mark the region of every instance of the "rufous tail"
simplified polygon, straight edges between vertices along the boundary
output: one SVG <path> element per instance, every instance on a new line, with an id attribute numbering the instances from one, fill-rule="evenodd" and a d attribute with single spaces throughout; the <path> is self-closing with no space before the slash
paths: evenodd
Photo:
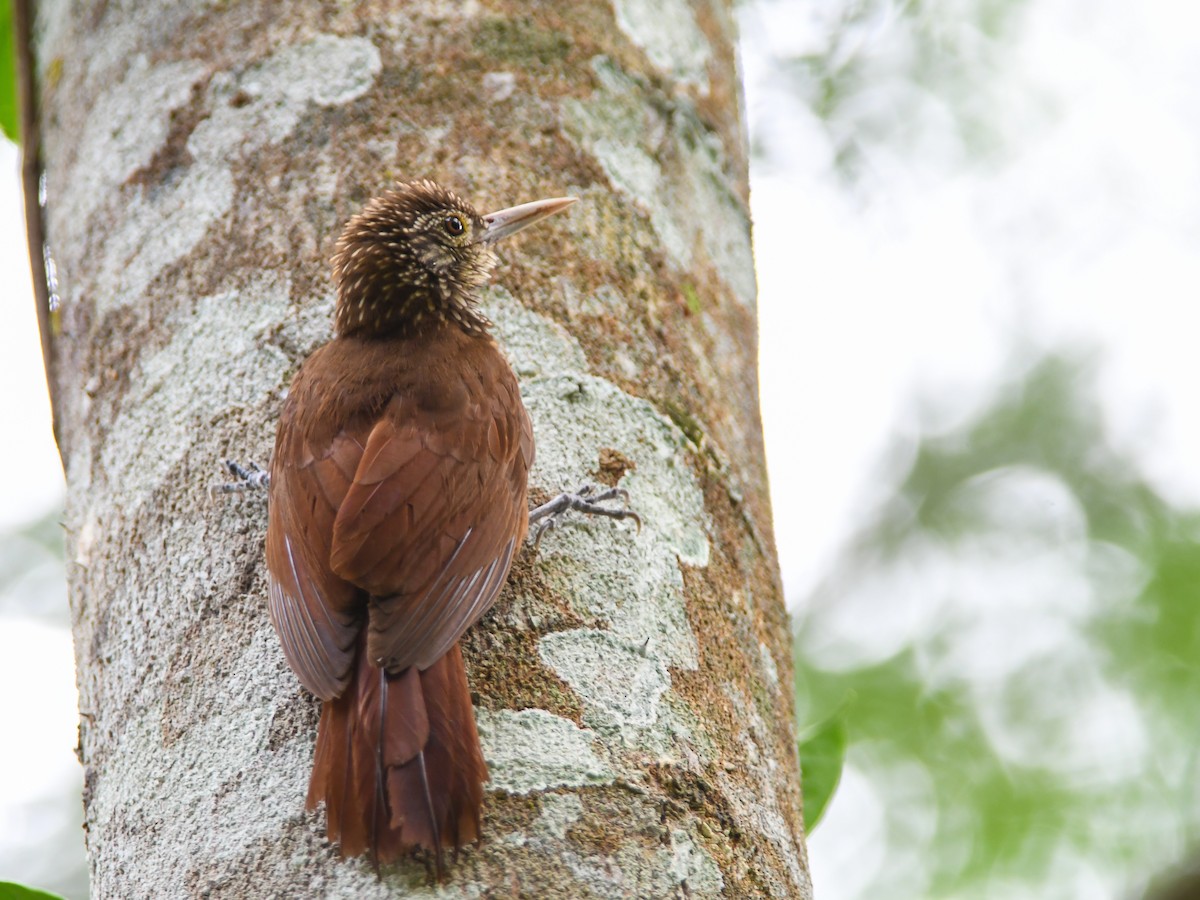
<path id="1" fill-rule="evenodd" d="M 480 837 L 483 783 L 489 778 L 479 742 L 461 651 L 457 645 L 422 673 L 414 666 L 392 675 L 366 661 L 365 636 L 359 640 L 354 677 L 341 697 L 323 704 L 307 801 L 310 810 L 325 801 L 328 839 L 339 844 L 343 857 L 367 854 L 376 865 L 393 862 L 422 848 L 433 854 L 440 878 L 443 849 L 455 850 Z"/>

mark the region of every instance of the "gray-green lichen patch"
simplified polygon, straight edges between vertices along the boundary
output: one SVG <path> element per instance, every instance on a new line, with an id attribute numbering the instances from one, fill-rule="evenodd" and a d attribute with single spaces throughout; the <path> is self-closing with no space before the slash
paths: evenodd
<path id="1" fill-rule="evenodd" d="M 507 71 L 486 72 L 482 77 L 481 84 L 484 95 L 490 103 L 496 104 L 501 103 L 510 98 L 516 90 L 517 83 L 515 74 Z"/>
<path id="2" fill-rule="evenodd" d="M 671 693 L 671 668 L 696 669 L 699 649 L 687 616 L 681 565 L 706 566 L 709 559 L 708 521 L 702 492 L 687 460 L 689 442 L 679 428 L 647 402 L 586 371 L 586 359 L 577 341 L 557 324 L 520 306 L 505 290 L 489 290 L 483 310 L 497 321 L 497 337 L 521 377 L 523 397 L 534 423 L 538 455 L 530 481 L 550 495 L 573 486 L 596 470 L 602 448 L 614 450 L 634 465 L 620 479 L 645 522 L 641 531 L 606 520 L 573 519 L 543 537 L 538 560 L 544 582 L 595 626 L 552 632 L 539 639 L 538 656 L 580 699 L 586 732 L 536 709 L 513 714 L 478 710 L 494 787 L 545 790 L 563 782 L 563 775 L 530 765 L 528 749 L 510 733 L 496 731 L 496 721 L 550 722 L 572 740 L 587 733 L 589 759 L 604 759 L 608 778 L 640 779 L 645 754 L 701 766 L 711 755 L 713 745 L 683 699 Z M 545 842 L 591 896 L 674 896 L 682 886 L 693 896 L 718 897 L 724 885 L 717 863 L 683 831 L 671 832 L 668 848 L 651 851 L 629 844 L 605 861 L 564 850 L 556 837 L 582 814 L 578 800 L 510 839 L 533 849 Z"/>
<path id="3" fill-rule="evenodd" d="M 599 56 L 592 62 L 599 88 L 588 100 L 567 99 L 562 109 L 564 131 L 594 157 L 612 184 L 645 210 L 663 247 L 680 272 L 691 269 L 700 246 L 735 296 L 747 306 L 753 306 L 756 294 L 748 212 L 730 181 L 719 137 L 705 126 L 690 103 L 680 99 L 666 107 L 647 103 L 646 90 L 607 59 Z M 678 154 L 669 158 L 667 148 Z"/>
<path id="4" fill-rule="evenodd" d="M 587 101 L 568 99 L 563 106 L 563 121 L 568 134 L 583 145 L 597 160 L 614 186 L 646 208 L 657 234 L 671 258 L 684 269 L 690 264 L 692 254 L 688 236 L 665 201 L 665 175 L 655 155 L 666 142 L 666 123 L 645 106 L 634 82 L 607 59 L 593 60 L 593 67 L 601 88 Z"/>
<path id="5" fill-rule="evenodd" d="M 142 0 L 124 7 L 115 15 L 111 9 L 82 9 L 72 0 L 40 0 L 34 7 L 34 38 L 38 51 L 34 56 L 44 78 L 60 64 L 78 73 L 81 81 L 90 86 L 116 84 L 131 65 L 141 65 L 141 57 L 154 57 L 158 44 L 170 35 L 180 34 L 197 7 L 218 5 L 212 2 L 198 3 L 181 3 L 176 0 Z M 184 52 L 191 49 L 191 43 L 183 41 Z"/>
<path id="6" fill-rule="evenodd" d="M 292 363 L 286 354 L 264 338 L 288 313 L 290 287 L 286 280 L 266 276 L 241 288 L 199 300 L 197 309 L 178 312 L 173 338 L 161 350 L 141 362 L 129 376 L 131 384 L 100 458 L 107 482 L 121 492 L 123 506 L 132 510 L 156 490 L 196 440 L 196 435 L 233 408 L 254 406 L 281 384 Z M 325 311 L 315 304 L 304 313 L 317 319 Z M 197 372 L 206 373 L 203 382 L 194 376 Z"/>
<path id="7" fill-rule="evenodd" d="M 283 683 L 291 676 L 281 667 L 264 670 L 262 660 L 279 652 L 272 635 L 261 631 L 251 643 L 227 659 L 221 679 L 196 683 L 195 689 L 208 695 L 203 705 L 212 715 L 192 720 L 179 738 L 167 747 L 162 739 L 162 692 L 146 692 L 161 699 L 139 711 L 126 723 L 107 751 L 128 760 L 124 771 L 137 774 L 135 778 L 98 778 L 88 809 L 100 834 L 121 834 L 121 838 L 95 860 L 98 867 L 119 867 L 125 884 L 163 885 L 162 871 L 175 870 L 177 879 L 197 856 L 209 859 L 234 858 L 255 840 L 271 840 L 303 807 L 305 783 L 297 774 L 305 770 L 311 760 L 311 742 L 303 735 L 268 751 L 270 727 L 281 699 L 295 695 Z M 222 821 L 222 828 L 209 828 L 206 823 L 214 814 Z M 141 852 L 149 841 L 156 845 L 156 853 Z M 141 813 L 145 808 L 154 810 L 153 820 Z M 148 676 L 153 680 L 163 676 L 157 670 Z M 174 856 L 177 865 L 162 865 Z M 197 835 L 205 846 L 196 850 Z"/>
<path id="8" fill-rule="evenodd" d="M 733 708 L 739 711 L 739 730 L 734 739 L 743 747 L 747 765 L 736 773 L 717 771 L 718 785 L 739 820 L 753 823 L 754 829 L 777 849 L 779 858 L 785 862 L 790 884 L 768 881 L 769 896 L 783 898 L 812 896 L 812 888 L 806 868 L 802 868 L 795 852 L 798 839 L 783 816 L 781 799 L 775 787 L 778 781 L 777 771 L 781 763 L 772 753 L 774 742 L 769 728 L 752 701 L 732 684 L 726 686 L 726 694 Z M 768 877 L 778 869 L 764 868 L 762 875 Z"/>
<path id="9" fill-rule="evenodd" d="M 322 106 L 342 105 L 360 97 L 372 87 L 381 70 L 381 60 L 378 49 L 366 38 L 321 35 L 306 43 L 283 48 L 260 63 L 240 73 L 223 73 L 213 78 L 212 114 L 197 127 L 189 143 L 189 149 L 199 157 L 214 158 L 232 152 L 253 150 L 262 145 L 278 143 L 285 139 L 295 127 L 309 102 Z"/>
<path id="10" fill-rule="evenodd" d="M 521 377 L 523 397 L 534 424 L 537 455 L 530 482 L 551 495 L 575 486 L 595 473 L 602 448 L 615 450 L 635 466 L 620 479 L 645 523 L 640 533 L 628 523 L 574 517 L 544 536 L 538 555 L 542 579 L 581 615 L 598 626 L 546 634 L 539 643 L 539 657 L 581 698 L 585 723 L 594 728 L 618 774 L 636 775 L 634 767 L 622 771 L 623 755 L 630 746 L 672 757 L 706 752 L 669 701 L 670 668 L 694 669 L 698 664 L 698 645 L 687 616 L 681 565 L 705 566 L 709 558 L 708 522 L 702 491 L 687 461 L 687 437 L 651 405 L 586 372 L 585 357 L 577 341 L 559 325 L 520 306 L 505 290 L 492 288 L 482 309 L 497 321 L 497 337 Z M 690 749 L 682 754 L 677 746 L 682 740 Z"/>
<path id="11" fill-rule="evenodd" d="M 531 828 L 532 834 L 543 835 L 560 840 L 566 837 L 568 829 L 583 816 L 583 803 L 577 794 L 549 794 L 542 798 L 541 812 Z"/>
<path id="12" fill-rule="evenodd" d="M 477 725 L 490 773 L 489 788 L 517 795 L 563 787 L 576 787 L 610 783 L 614 776 L 593 750 L 594 736 L 590 731 L 578 728 L 573 722 L 542 710 L 530 709 L 520 711 L 476 709 Z"/>
<path id="13" fill-rule="evenodd" d="M 639 534 L 630 524 L 575 518 L 544 537 L 540 551 L 544 576 L 583 615 L 604 621 L 611 633 L 669 666 L 695 668 L 698 654 L 695 636 L 687 620 L 680 563 L 704 567 L 710 556 L 703 494 L 686 458 L 687 439 L 680 430 L 647 401 L 629 395 L 607 381 L 585 373 L 584 355 L 576 340 L 555 323 L 518 306 L 505 291 L 492 291 L 484 309 L 498 321 L 497 336 L 521 377 L 523 397 L 534 424 L 537 456 L 530 481 L 552 495 L 576 487 L 596 470 L 601 448 L 614 448 L 637 466 L 620 479 L 644 523 Z"/>
<path id="14" fill-rule="evenodd" d="M 499 323 L 493 330 L 515 371 L 521 379 L 546 371 L 584 372 L 587 367 L 585 354 L 579 344 L 562 325 L 523 307 L 504 287 L 488 286 L 482 290 L 480 308 L 483 313 Z"/>
<path id="15" fill-rule="evenodd" d="M 766 678 L 766 683 L 776 690 L 780 688 L 780 682 L 778 668 L 769 647 L 765 643 L 760 641 L 759 646 L 760 659 L 762 664 L 762 668 Z"/>
<path id="16" fill-rule="evenodd" d="M 628 523 L 620 526 L 603 519 L 567 519 L 564 526 L 544 537 L 540 548 L 545 581 L 557 587 L 579 614 L 604 621 L 612 632 L 632 644 L 646 644 L 646 652 L 672 666 L 693 669 L 698 661 L 696 640 L 686 616 L 681 564 L 707 565 L 709 548 L 702 492 L 686 460 L 686 437 L 646 401 L 630 396 L 603 379 L 581 374 L 562 373 L 524 379 L 523 396 L 534 422 L 539 453 L 531 479 L 551 494 L 571 488 L 596 469 L 601 448 L 613 448 L 637 466 L 620 479 L 643 523 L 640 533 Z"/>
<path id="17" fill-rule="evenodd" d="M 711 52 L 708 40 L 698 26 L 691 4 L 685 0 L 614 0 L 613 4 L 617 22 L 623 33 L 646 53 L 651 62 L 675 80 L 695 87 L 702 93 L 707 93 L 709 86 L 707 67 Z"/>
<path id="18" fill-rule="evenodd" d="M 102 314 L 142 301 L 150 284 L 159 273 L 192 251 L 204 237 L 210 226 L 232 209 L 234 197 L 233 173 L 227 166 L 191 166 L 185 175 L 169 189 L 149 196 L 137 192 L 128 198 L 129 212 L 123 223 L 105 240 L 96 277 L 95 307 Z"/>
<path id="19" fill-rule="evenodd" d="M 618 900 L 629 898 L 719 897 L 725 884 L 715 860 L 680 827 L 667 832 L 660 824 L 661 812 L 658 803 L 634 800 L 626 812 L 623 824 L 629 834 L 662 834 L 650 844 L 634 839 L 599 852 L 580 852 L 571 834 L 577 828 L 586 834 L 588 818 L 597 814 L 590 797 L 577 794 L 546 794 L 540 799 L 542 811 L 526 832 L 510 834 L 503 839 L 509 846 L 521 848 L 536 858 L 545 859 L 547 867 L 560 868 L 569 880 L 554 877 L 541 884 L 554 886 L 554 892 L 537 893 L 538 882 L 522 883 L 522 895 L 600 898 Z"/>
<path id="20" fill-rule="evenodd" d="M 129 210 L 121 217 L 122 224 L 104 240 L 95 287 L 96 306 L 102 313 L 138 302 L 157 275 L 197 247 L 211 226 L 234 208 L 233 162 L 266 146 L 282 142 L 298 124 L 308 102 L 327 107 L 350 102 L 370 89 L 382 68 L 379 53 L 370 40 L 322 35 L 303 44 L 284 48 L 242 73 L 218 73 L 212 77 L 203 100 L 207 114 L 188 136 L 186 148 L 192 160 L 181 177 L 150 192 L 129 185 L 121 191 Z M 159 66 L 130 84 L 126 81 L 101 96 L 100 105 L 113 121 L 134 123 L 143 115 L 144 99 L 139 90 L 142 77 L 152 84 L 161 80 L 172 102 L 189 86 L 186 79 L 199 77 L 194 66 Z M 125 168 L 145 163 L 167 137 L 165 117 L 150 126 L 150 136 L 161 136 L 156 144 L 144 138 L 132 142 L 126 153 Z M 86 199 L 84 209 L 65 211 L 60 203 L 55 221 L 66 227 L 89 228 L 96 201 Z M 77 163 L 68 176 L 63 195 L 90 197 L 87 167 Z M 101 125 L 80 154 L 80 161 L 89 160 L 114 142 Z M 84 246 L 80 241 L 68 241 L 66 246 Z M 63 243 L 55 233 L 51 236 L 56 245 Z"/>
<path id="21" fill-rule="evenodd" d="M 613 884 L 610 876 L 608 889 L 598 894 L 603 897 L 642 897 L 665 898 L 687 897 L 710 898 L 720 897 L 725 882 L 714 859 L 681 829 L 674 829 L 667 835 L 666 846 L 647 855 L 644 849 L 628 844 L 618 850 L 610 866 L 623 876 L 624 883 Z M 593 861 L 587 882 L 592 887 L 598 868 Z"/>
<path id="22" fill-rule="evenodd" d="M 670 676 L 661 660 L 647 656 L 640 648 L 608 632 L 591 629 L 578 629 L 547 634 L 540 642 L 539 653 L 543 661 L 573 688 L 585 705 L 584 722 L 600 731 L 618 731 L 630 746 L 639 746 L 638 733 L 658 723 L 660 698 L 670 685 Z"/>
<path id="23" fill-rule="evenodd" d="M 148 164 L 169 133 L 171 113 L 188 102 L 193 87 L 204 75 L 204 65 L 193 61 L 171 62 L 150 66 L 144 57 L 136 57 L 122 82 L 102 94 L 91 110 L 78 141 L 77 152 L 70 176 L 70 196 L 76 205 L 72 216 L 62 224 L 68 231 L 62 238 L 72 244 L 82 236 L 96 207 L 140 168 Z M 49 185 L 48 204 L 56 204 L 60 199 L 54 185 Z"/>
<path id="24" fill-rule="evenodd" d="M 689 833 L 679 828 L 671 832 L 671 857 L 670 871 L 686 889 L 688 897 L 720 897 L 724 888 L 724 881 L 719 868 L 711 856 L 696 844 Z"/>

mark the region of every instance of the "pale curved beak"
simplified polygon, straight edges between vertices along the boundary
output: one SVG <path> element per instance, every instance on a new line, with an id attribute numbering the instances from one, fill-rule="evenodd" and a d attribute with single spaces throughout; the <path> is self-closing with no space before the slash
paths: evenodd
<path id="1" fill-rule="evenodd" d="M 479 240 L 485 243 L 494 243 L 565 209 L 576 202 L 576 198 L 562 197 L 531 202 L 493 212 L 484 216 L 485 229 Z"/>

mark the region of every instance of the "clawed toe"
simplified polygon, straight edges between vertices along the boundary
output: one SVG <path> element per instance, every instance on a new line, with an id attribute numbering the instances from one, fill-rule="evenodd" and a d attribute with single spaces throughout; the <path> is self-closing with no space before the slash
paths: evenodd
<path id="1" fill-rule="evenodd" d="M 612 487 L 599 492 L 594 484 L 584 484 L 572 492 L 562 493 L 550 501 L 529 512 L 529 523 L 533 530 L 535 550 L 539 545 L 545 533 L 558 527 L 563 516 L 569 511 L 621 520 L 632 519 L 640 532 L 643 520 L 638 513 L 629 508 L 630 493 L 622 488 Z M 620 507 L 603 505 L 615 500 L 620 502 Z"/>
<path id="2" fill-rule="evenodd" d="M 224 459 L 222 463 L 223 467 L 237 480 L 209 486 L 209 496 L 215 498 L 220 495 L 232 493 L 238 493 L 250 490 L 256 491 L 268 489 L 270 482 L 270 472 L 254 462 L 250 462 L 247 466 L 243 466 L 234 460 Z"/>

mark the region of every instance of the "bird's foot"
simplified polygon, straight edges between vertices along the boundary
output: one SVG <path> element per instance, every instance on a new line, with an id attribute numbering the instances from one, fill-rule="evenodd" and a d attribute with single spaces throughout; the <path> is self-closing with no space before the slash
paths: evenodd
<path id="1" fill-rule="evenodd" d="M 209 491 L 211 497 L 215 498 L 219 495 L 249 491 L 265 491 L 270 485 L 270 472 L 252 461 L 247 466 L 243 466 L 236 461 L 227 459 L 222 461 L 223 467 L 237 480 L 210 486 Z"/>
<path id="2" fill-rule="evenodd" d="M 601 491 L 593 484 L 584 484 L 573 492 L 565 492 L 529 512 L 529 525 L 533 532 L 535 549 L 539 546 L 542 538 L 546 532 L 558 527 L 563 516 L 571 510 L 588 515 L 601 516 L 619 520 L 632 519 L 640 532 L 643 520 L 635 511 L 629 508 L 629 492 L 623 489 L 614 487 Z M 615 500 L 620 502 L 619 506 L 604 505 Z"/>

